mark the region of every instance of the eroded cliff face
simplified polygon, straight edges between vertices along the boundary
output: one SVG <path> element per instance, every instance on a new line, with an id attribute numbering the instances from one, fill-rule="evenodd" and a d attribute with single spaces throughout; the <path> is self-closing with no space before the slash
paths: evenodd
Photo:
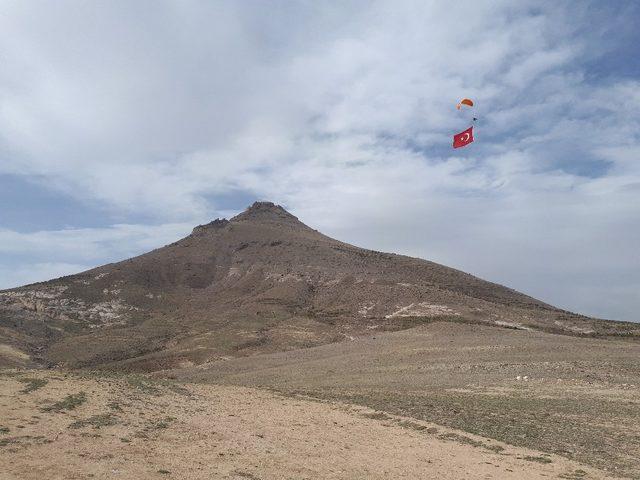
<path id="1" fill-rule="evenodd" d="M 138 308 L 127 305 L 119 298 L 114 298 L 110 300 L 94 303 L 89 303 L 80 298 L 75 298 L 63 295 L 67 289 L 65 286 L 51 287 L 45 287 L 39 288 L 30 288 L 18 291 L 0 292 L 0 305 L 9 310 L 23 310 L 35 313 L 44 321 L 51 320 L 62 322 L 76 323 L 85 328 L 101 328 L 118 324 L 124 324 L 128 317 L 128 313 Z M 117 296 L 117 291 L 107 292 Z"/>

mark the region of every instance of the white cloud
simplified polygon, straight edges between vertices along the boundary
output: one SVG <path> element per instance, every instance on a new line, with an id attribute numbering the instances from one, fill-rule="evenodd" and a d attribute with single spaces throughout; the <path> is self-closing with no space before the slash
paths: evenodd
<path id="1" fill-rule="evenodd" d="M 181 224 L 217 211 L 216 195 L 239 189 L 289 205 L 303 220 L 340 238 L 379 249 L 398 250 L 446 263 L 521 289 L 568 308 L 607 316 L 638 320 L 639 298 L 628 285 L 639 285 L 640 261 L 634 249 L 640 234 L 639 81 L 613 78 L 594 84 L 582 64 L 603 48 L 588 5 L 564 7 L 552 2 L 458 2 L 455 8 L 441 2 L 399 2 L 291 4 L 162 2 L 151 5 L 114 2 L 99 5 L 4 3 L 0 12 L 0 152 L 11 152 L 2 158 L 0 172 L 45 176 L 52 186 L 82 200 L 98 201 L 123 215 L 148 214 L 161 223 L 178 222 L 177 229 L 161 227 L 166 234 L 188 230 Z M 118 225 L 110 230 L 49 232 L 18 239 L 22 253 L 42 259 L 58 249 L 70 252 L 61 262 L 95 262 L 161 244 L 146 233 L 139 237 Z M 465 151 L 450 151 L 451 132 L 464 128 L 471 114 L 452 108 L 462 95 L 477 100 L 477 142 Z M 3 231 L 0 240 L 15 246 L 13 234 Z"/>
<path id="2" fill-rule="evenodd" d="M 17 267 L 7 267 L 0 264 L 0 289 L 4 289 L 13 287 L 17 285 L 25 285 L 81 272 L 90 268 L 90 265 L 47 262 L 49 263 L 31 263 Z"/>
<path id="3" fill-rule="evenodd" d="M 6 229 L 0 230 L 0 255 L 8 259 L 26 256 L 31 259 L 40 259 L 40 264 L 61 265 L 64 270 L 68 265 L 80 262 L 84 265 L 91 265 L 106 259 L 120 260 L 172 242 L 190 233 L 192 226 L 188 224 L 165 224 L 157 226 L 122 224 L 104 228 L 88 228 L 22 233 Z"/>

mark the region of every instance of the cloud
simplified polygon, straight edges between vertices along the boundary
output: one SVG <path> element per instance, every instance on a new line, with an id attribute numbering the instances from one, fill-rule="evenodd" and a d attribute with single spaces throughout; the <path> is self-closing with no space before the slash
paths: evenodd
<path id="1" fill-rule="evenodd" d="M 0 264 L 0 289 L 10 288 L 19 285 L 26 285 L 67 275 L 78 273 L 90 269 L 91 265 L 60 263 L 48 262 L 50 263 L 31 263 L 17 267 L 10 268 Z"/>
<path id="2" fill-rule="evenodd" d="M 5 2 L 0 17 L 0 55 L 5 66 L 0 74 L 0 173 L 45 179 L 48 187 L 81 202 L 93 202 L 123 219 L 143 216 L 167 232 L 187 231 L 162 226 L 201 221 L 222 211 L 222 199 L 234 195 L 270 199 L 285 204 L 305 221 L 339 238 L 378 249 L 399 251 L 433 259 L 521 289 L 563 307 L 604 316 L 636 319 L 640 301 L 629 286 L 640 284 L 640 261 L 634 250 L 640 233 L 639 80 L 628 75 L 603 75 L 599 59 L 613 66 L 611 59 L 634 32 L 620 27 L 612 37 L 608 25 L 626 25 L 639 12 L 631 5 L 617 11 L 593 3 L 565 6 L 552 2 L 458 2 L 455 9 L 441 2 L 382 2 L 263 3 L 113 2 L 98 5 L 57 2 L 55 6 Z M 84 259 L 63 258 L 63 262 L 90 264 L 140 251 L 139 237 L 115 228 L 92 230 Z M 19 254 L 43 261 L 85 235 L 83 229 L 32 234 Z M 476 99 L 476 144 L 459 152 L 450 150 L 451 133 L 465 128 L 470 114 L 452 108 L 463 95 Z"/>
<path id="3" fill-rule="evenodd" d="M 122 224 L 104 228 L 86 228 L 22 233 L 11 230 L 0 229 L 0 288 L 8 288 L 20 285 L 80 272 L 101 264 L 121 260 L 170 243 L 188 234 L 192 227 L 186 224 L 140 225 Z"/>

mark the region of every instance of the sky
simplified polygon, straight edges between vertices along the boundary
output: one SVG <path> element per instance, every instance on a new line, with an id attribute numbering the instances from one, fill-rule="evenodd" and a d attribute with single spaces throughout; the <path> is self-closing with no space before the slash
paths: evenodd
<path id="1" fill-rule="evenodd" d="M 322 233 L 359 246 L 430 259 L 516 289 L 565 309 L 604 318 L 640 321 L 640 28 L 640 2 L 477 1 L 348 1 L 72 1 L 0 0 L 0 289 L 50 279 L 142 253 L 187 235 L 195 225 L 234 215 L 258 199 L 276 202 Z M 452 135 L 468 127 L 471 115 L 476 115 L 474 144 L 461 149 L 451 149 Z M 475 99 L 473 112 L 455 110 L 462 97 Z"/>

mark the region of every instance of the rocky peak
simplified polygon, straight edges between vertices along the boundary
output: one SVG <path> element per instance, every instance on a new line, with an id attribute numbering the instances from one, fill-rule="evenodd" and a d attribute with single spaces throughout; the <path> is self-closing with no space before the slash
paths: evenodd
<path id="1" fill-rule="evenodd" d="M 273 202 L 256 202 L 243 212 L 231 219 L 231 222 L 274 222 L 303 225 L 298 219 L 298 218 L 286 211 L 282 206 L 274 204 Z"/>
<path id="2" fill-rule="evenodd" d="M 202 236 L 209 232 L 220 230 L 232 222 L 235 223 L 241 222 L 256 223 L 273 223 L 298 227 L 308 228 L 293 215 L 286 211 L 282 206 L 269 202 L 264 201 L 262 202 L 256 202 L 244 211 L 229 220 L 225 219 L 217 219 L 207 224 L 196 226 L 193 230 L 191 235 L 196 236 Z"/>
<path id="3" fill-rule="evenodd" d="M 196 226 L 192 231 L 192 235 L 202 235 L 209 231 L 216 230 L 220 229 L 226 226 L 230 221 L 226 219 L 216 219 L 211 222 L 207 224 L 201 225 Z"/>

